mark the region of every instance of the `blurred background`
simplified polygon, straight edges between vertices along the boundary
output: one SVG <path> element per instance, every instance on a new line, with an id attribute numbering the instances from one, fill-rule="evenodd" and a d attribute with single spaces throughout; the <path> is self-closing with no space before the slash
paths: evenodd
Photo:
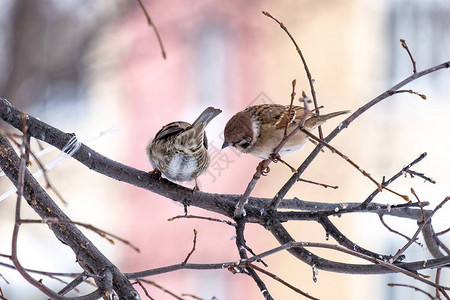
<path id="1" fill-rule="evenodd" d="M 0 0 L 0 95 L 19 108 L 66 132 L 75 132 L 80 140 L 107 157 L 142 170 L 152 170 L 144 151 L 146 144 L 164 124 L 177 120 L 193 121 L 206 106 L 220 107 L 223 111 L 207 128 L 212 161 L 208 172 L 199 178 L 200 190 L 207 192 L 242 194 L 259 160 L 228 148 L 221 151 L 224 124 L 233 114 L 252 104 L 269 103 L 289 104 L 292 80 L 297 79 L 297 95 L 303 90 L 310 96 L 309 85 L 295 47 L 278 25 L 260 12 L 267 11 L 284 23 L 303 51 L 315 81 L 315 88 L 323 113 L 346 109 L 355 110 L 412 73 L 412 63 L 398 40 L 405 39 L 416 61 L 419 71 L 450 59 L 450 2 L 445 0 L 358 1 L 352 0 L 228 1 L 219 3 L 211 1 L 143 1 L 161 36 L 167 55 L 164 61 L 156 37 L 137 2 L 128 0 L 63 1 L 51 0 Z M 69 203 L 63 210 L 74 220 L 91 224 L 129 240 L 141 249 L 140 254 L 117 241 L 115 246 L 87 230 L 83 230 L 101 251 L 124 272 L 132 272 L 180 263 L 191 249 L 194 229 L 198 231 L 196 250 L 190 259 L 192 263 L 218 263 L 238 260 L 233 229 L 224 224 L 185 219 L 168 222 L 168 218 L 183 214 L 183 207 L 157 195 L 91 172 L 78 162 L 68 159 L 50 171 L 51 181 Z M 406 87 L 426 95 L 428 100 L 409 94 L 398 94 L 377 105 L 354 122 L 331 143 L 379 180 L 393 175 L 425 151 L 429 156 L 413 169 L 433 178 L 437 184 L 426 183 L 420 178 L 401 178 L 390 187 L 406 195 L 413 186 L 422 201 L 428 201 L 432 209 L 450 193 L 450 123 L 450 71 L 442 70 L 413 82 Z M 422 299 L 423 295 L 410 289 L 386 287 L 388 282 L 413 284 L 435 294 L 432 289 L 400 275 L 379 276 L 336 274 L 319 270 L 316 284 L 312 279 L 312 269 L 285 253 L 279 253 L 266 259 L 270 271 L 311 295 L 323 299 Z M 304 178 L 338 186 L 336 190 L 298 183 L 288 196 L 313 201 L 340 203 L 363 201 L 376 187 L 338 156 L 325 150 L 304 173 Z M 192 294 L 205 299 L 263 299 L 251 277 L 219 271 L 179 271 L 149 278 L 175 294 Z M 19 238 L 19 256 L 25 267 L 58 272 L 79 272 L 72 250 L 59 243 L 45 225 L 22 225 Z M 365 214 L 331 219 L 347 236 L 359 245 L 380 253 L 394 254 L 407 241 L 383 228 L 376 215 Z M 0 286 L 7 299 L 47 299 L 14 272 L 1 266 L 0 273 L 10 284 L 0 277 Z M 259 181 L 253 195 L 272 198 L 291 174 L 285 166 L 272 163 L 270 174 Z M 0 201 L 0 253 L 9 254 L 14 215 L 15 195 Z M 327 241 L 323 229 L 314 222 L 298 222 L 285 225 L 298 241 Z M 278 244 L 261 226 L 248 225 L 246 236 L 247 244 L 257 253 L 273 248 Z M 275 299 L 297 299 L 301 297 L 268 277 L 261 275 Z M 385 217 L 388 224 L 410 237 L 417 229 L 414 221 Z M 447 229 L 449 209 L 445 207 L 437 213 L 433 224 L 436 231 Z M 431 258 L 424 248 L 414 245 L 406 252 L 407 260 Z M 350 263 L 362 263 L 357 259 L 327 251 L 313 250 L 324 257 Z M 299 153 L 286 157 L 290 164 L 298 166 L 313 148 L 312 143 Z M 404 200 L 386 192 L 375 198 L 375 202 L 395 204 Z M 146 288 L 154 299 L 172 299 L 168 294 L 152 286 Z M 12 185 L 4 176 L 0 178 L 0 195 L 12 190 Z M 60 290 L 64 285 L 47 277 L 37 276 L 54 289 Z M 323 126 L 325 134 L 338 125 L 342 118 L 335 118 Z M 190 206 L 189 214 L 222 217 Z M 53 151 L 41 157 L 45 164 L 58 158 L 59 152 Z M 37 218 L 30 209 L 24 207 L 24 218 Z M 443 273 L 441 284 L 450 285 L 448 274 Z M 433 279 L 435 272 L 423 272 Z M 182 184 L 193 188 L 193 182 Z M 2 122 L 2 128 L 12 131 Z"/>

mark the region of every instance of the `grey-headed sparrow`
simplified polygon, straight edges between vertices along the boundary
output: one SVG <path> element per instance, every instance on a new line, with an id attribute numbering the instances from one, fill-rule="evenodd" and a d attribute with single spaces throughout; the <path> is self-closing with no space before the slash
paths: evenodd
<path id="1" fill-rule="evenodd" d="M 226 124 L 224 132 L 224 142 L 222 148 L 229 146 L 233 146 L 243 153 L 248 153 L 254 156 L 265 159 L 269 158 L 284 137 L 285 125 L 287 124 L 287 134 L 291 133 L 300 123 L 304 121 L 304 128 L 309 131 L 314 129 L 329 119 L 350 112 L 348 111 L 340 111 L 324 115 L 320 115 L 312 114 L 305 119 L 304 117 L 305 111 L 303 107 L 293 105 L 289 114 L 290 105 L 266 104 L 249 107 L 233 116 Z M 288 141 L 278 153 L 281 156 L 296 152 L 302 149 L 307 140 L 307 135 L 300 131 Z"/>
<path id="2" fill-rule="evenodd" d="M 181 121 L 173 122 L 166 125 L 156 134 L 155 138 L 148 143 L 146 150 L 149 160 L 155 171 L 157 170 L 170 180 L 175 181 L 190 181 L 195 180 L 195 185 L 194 189 L 198 190 L 197 177 L 207 170 L 210 160 L 207 150 L 207 138 L 204 130 L 208 123 L 222 111 L 212 107 L 207 107 L 192 124 Z"/>

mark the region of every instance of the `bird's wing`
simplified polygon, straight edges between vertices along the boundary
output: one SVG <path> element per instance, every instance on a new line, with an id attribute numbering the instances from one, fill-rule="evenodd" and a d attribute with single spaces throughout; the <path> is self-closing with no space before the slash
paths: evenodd
<path id="1" fill-rule="evenodd" d="M 251 108 L 253 115 L 260 115 L 262 125 L 272 123 L 275 121 L 275 126 L 278 128 L 284 128 L 288 123 L 290 127 L 298 125 L 304 115 L 304 111 L 303 107 L 299 106 L 293 106 L 289 111 L 290 105 L 263 104 L 249 108 L 249 111 Z"/>
<path id="2" fill-rule="evenodd" d="M 154 139 L 154 141 L 156 141 L 168 138 L 168 137 L 176 134 L 184 130 L 191 125 L 188 122 L 178 121 L 177 122 L 173 122 L 168 124 L 161 128 L 161 129 L 156 135 Z"/>

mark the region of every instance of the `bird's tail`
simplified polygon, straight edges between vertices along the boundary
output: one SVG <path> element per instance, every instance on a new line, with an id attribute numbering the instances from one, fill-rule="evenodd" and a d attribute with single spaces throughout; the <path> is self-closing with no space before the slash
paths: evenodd
<path id="1" fill-rule="evenodd" d="M 323 115 L 316 116 L 312 117 L 305 122 L 305 126 L 310 128 L 314 128 L 324 123 L 329 119 L 333 118 L 337 116 L 345 114 L 350 113 L 350 110 L 346 110 L 342 111 L 339 111 Z"/>
<path id="2" fill-rule="evenodd" d="M 204 132 L 205 128 L 212 119 L 222 112 L 221 110 L 213 107 L 207 107 L 200 115 L 192 124 L 189 128 L 180 134 L 177 138 L 181 144 L 185 145 L 187 149 L 193 152 L 199 151 L 202 147 L 208 148 L 208 144 L 206 135 Z"/>
<path id="3" fill-rule="evenodd" d="M 191 127 L 194 127 L 199 124 L 202 123 L 204 124 L 203 128 L 204 127 L 214 118 L 223 111 L 219 110 L 221 109 L 217 109 L 213 107 L 209 107 L 205 109 L 196 120 L 192 123 Z"/>

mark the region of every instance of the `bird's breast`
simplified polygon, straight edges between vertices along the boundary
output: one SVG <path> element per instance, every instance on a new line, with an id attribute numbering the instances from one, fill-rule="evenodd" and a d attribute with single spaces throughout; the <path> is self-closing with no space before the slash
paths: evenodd
<path id="1" fill-rule="evenodd" d="M 284 128 L 280 128 L 275 130 L 273 127 L 266 128 L 262 128 L 263 135 L 258 136 L 257 141 L 248 152 L 253 155 L 265 159 L 269 157 L 280 143 L 284 137 Z M 278 153 L 281 157 L 289 154 L 294 153 L 302 149 L 307 140 L 307 136 L 303 132 L 298 132 L 290 139 L 286 143 Z M 287 134 L 289 134 L 296 128 L 290 127 L 292 128 L 288 128 Z"/>
<path id="2" fill-rule="evenodd" d="M 171 159 L 165 174 L 170 180 L 179 181 L 190 181 L 197 177 L 202 173 L 203 173 L 207 166 L 208 158 L 196 156 L 188 156 L 182 153 L 178 153 L 173 155 Z"/>

